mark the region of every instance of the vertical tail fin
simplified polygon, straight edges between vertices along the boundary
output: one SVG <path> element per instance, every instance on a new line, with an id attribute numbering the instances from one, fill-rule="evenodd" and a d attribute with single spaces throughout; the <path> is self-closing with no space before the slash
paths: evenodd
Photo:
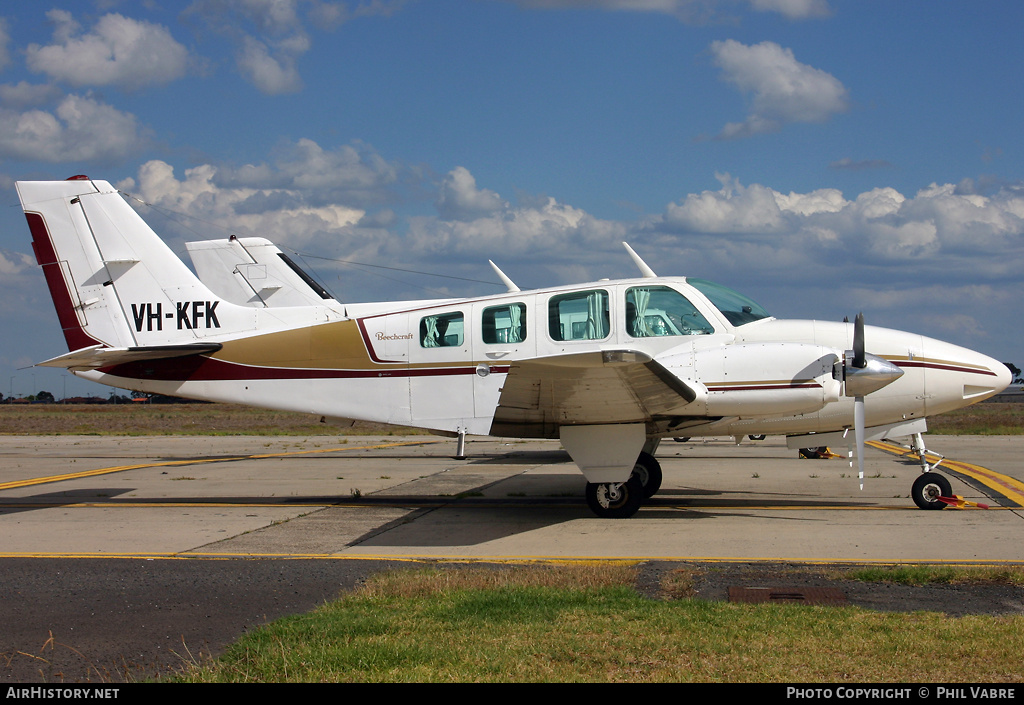
<path id="1" fill-rule="evenodd" d="M 118 348 L 190 344 L 227 333 L 249 332 L 256 328 L 255 310 L 229 305 L 210 292 L 107 182 L 87 180 L 83 177 L 61 182 L 17 182 L 17 188 L 33 238 L 33 246 L 37 260 L 43 269 L 70 351 L 99 345 Z"/>

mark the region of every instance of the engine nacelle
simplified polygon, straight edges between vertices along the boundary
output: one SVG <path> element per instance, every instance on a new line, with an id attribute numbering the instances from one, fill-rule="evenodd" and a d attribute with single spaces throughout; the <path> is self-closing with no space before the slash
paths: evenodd
<path id="1" fill-rule="evenodd" d="M 833 367 L 842 354 L 828 347 L 803 343 L 781 342 L 777 343 L 750 343 L 730 345 L 694 352 L 694 379 L 706 388 L 706 413 L 710 416 L 733 416 L 748 418 L 812 413 L 841 398 L 842 384 L 833 377 Z"/>

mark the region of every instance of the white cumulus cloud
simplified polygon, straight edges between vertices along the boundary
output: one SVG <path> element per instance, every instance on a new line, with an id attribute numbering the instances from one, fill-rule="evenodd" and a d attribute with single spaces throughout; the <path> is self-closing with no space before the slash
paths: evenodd
<path id="1" fill-rule="evenodd" d="M 370 16 L 389 16 L 402 6 L 402 0 L 361 2 L 353 8 L 347 3 L 322 0 L 194 0 L 182 14 L 187 17 L 195 17 L 206 27 L 227 38 L 235 47 L 236 66 L 240 74 L 260 91 L 271 96 L 301 91 L 303 84 L 299 70 L 299 62 L 312 46 L 309 28 L 324 31 L 334 30 L 351 19 Z"/>
<path id="2" fill-rule="evenodd" d="M 46 14 L 54 24 L 53 43 L 45 46 L 30 44 L 26 50 L 26 61 L 30 70 L 77 87 L 111 85 L 131 90 L 154 84 L 164 84 L 185 76 L 188 65 L 188 50 L 175 40 L 165 27 L 140 20 L 131 19 L 115 13 L 102 16 L 91 31 L 83 33 L 71 13 L 65 10 L 54 9 Z"/>
<path id="3" fill-rule="evenodd" d="M 260 40 L 248 36 L 243 38 L 240 50 L 237 55 L 237 63 L 240 73 L 263 93 L 270 95 L 277 95 L 298 92 L 303 85 L 297 69 L 297 52 L 281 51 L 273 52 L 269 46 Z"/>
<path id="4" fill-rule="evenodd" d="M 750 46 L 734 40 L 712 42 L 711 49 L 715 62 L 722 70 L 724 79 L 738 87 L 742 92 L 753 95 L 751 109 L 745 121 L 727 124 L 719 134 L 719 139 L 735 139 L 779 130 L 784 124 L 796 122 L 822 122 L 834 114 L 844 112 L 848 106 L 848 92 L 841 82 L 829 73 L 796 61 L 792 51 L 770 41 Z"/>
<path id="5" fill-rule="evenodd" d="M 831 14 L 831 9 L 825 0 L 750 0 L 751 7 L 757 11 L 768 12 L 777 12 L 790 19 L 801 19 L 815 17 L 823 17 Z"/>
<path id="6" fill-rule="evenodd" d="M 35 267 L 35 262 L 31 256 L 26 254 L 0 249 L 0 274 L 7 276 L 18 275 Z"/>
<path id="7" fill-rule="evenodd" d="M 21 81 L 16 84 L 0 84 L 0 105 L 10 108 L 22 108 L 44 104 L 55 100 L 61 97 L 61 90 L 56 86 L 44 84 L 30 84 L 25 81 Z"/>
<path id="8" fill-rule="evenodd" d="M 832 266 L 840 263 L 847 278 L 877 278 L 879 272 L 889 271 L 901 284 L 940 276 L 946 281 L 1011 276 L 1024 265 L 1024 191 L 1008 187 L 988 196 L 961 193 L 951 184 L 933 185 L 908 197 L 893 188 L 876 188 L 848 199 L 835 188 L 785 194 L 760 184 L 744 185 L 726 174 L 718 176 L 723 188 L 691 194 L 668 205 L 661 216 L 650 220 L 644 229 L 655 233 L 662 244 L 670 248 L 685 248 L 688 254 L 679 261 L 760 275 L 776 274 L 804 267 L 805 277 L 834 276 Z"/>
<path id="9" fill-rule="evenodd" d="M 737 3 L 733 0 L 512 0 L 517 4 L 528 8 L 561 9 L 565 8 L 598 9 L 613 11 L 653 12 L 673 15 L 683 22 L 694 23 L 701 23 L 710 21 L 723 12 L 730 12 Z M 803 19 L 830 15 L 831 10 L 826 0 L 748 0 L 750 6 L 753 10 L 761 12 L 776 12 L 790 19 Z"/>
<path id="10" fill-rule="evenodd" d="M 68 95 L 62 99 L 53 112 L 38 109 L 22 112 L 0 108 L 0 157 L 18 160 L 36 160 L 54 163 L 85 161 L 116 162 L 125 159 L 145 146 L 147 139 L 138 125 L 134 115 L 119 111 L 111 106 L 86 96 Z"/>
<path id="11" fill-rule="evenodd" d="M 601 259 L 608 250 L 617 247 L 630 228 L 629 224 L 598 219 L 580 209 L 550 197 L 523 198 L 517 205 L 502 199 L 496 192 L 478 186 L 475 178 L 465 167 L 458 167 L 448 174 L 441 185 L 437 202 L 439 217 L 418 216 L 409 219 L 409 227 L 403 238 L 389 244 L 389 251 L 430 257 L 444 253 L 481 262 L 494 257 L 501 261 L 528 260 L 540 256 L 542 261 L 564 273 L 569 267 L 586 278 L 589 265 Z"/>
<path id="12" fill-rule="evenodd" d="M 468 169 L 460 166 L 452 170 L 445 178 L 441 186 L 439 198 L 436 205 L 442 218 L 450 220 L 471 220 L 480 216 L 490 214 L 503 208 L 507 205 L 496 192 L 486 189 L 479 189 L 475 179 Z"/>
<path id="13" fill-rule="evenodd" d="M 769 188 L 756 184 L 746 187 L 726 174 L 718 174 L 718 178 L 722 184 L 722 189 L 716 192 L 708 191 L 687 195 L 682 202 L 669 204 L 666 210 L 664 222 L 671 227 L 702 233 L 756 233 L 760 234 L 778 231 L 784 224 L 783 210 L 780 206 L 777 193 Z"/>
<path id="14" fill-rule="evenodd" d="M 235 186 L 226 187 L 216 184 L 217 168 L 207 164 L 186 170 L 182 181 L 176 177 L 172 166 L 160 160 L 152 160 L 139 168 L 138 179 L 130 179 L 118 184 L 118 188 L 131 193 L 150 205 L 197 219 L 196 223 L 217 223 L 224 230 L 197 236 L 194 228 L 178 235 L 189 240 L 214 238 L 232 234 L 262 236 L 285 246 L 298 247 L 316 239 L 336 237 L 363 217 L 365 211 L 336 203 L 316 206 L 306 205 L 298 195 L 281 189 L 263 189 Z M 278 207 L 268 207 L 257 210 L 247 207 L 254 197 L 261 197 L 268 203 L 287 203 Z M 274 194 L 283 195 L 284 199 L 275 199 Z"/>
<path id="15" fill-rule="evenodd" d="M 327 149 L 306 137 L 279 148 L 271 161 L 234 168 L 220 167 L 215 181 L 222 186 L 285 190 L 292 192 L 307 202 L 316 204 L 343 203 L 350 205 L 367 205 L 395 200 L 394 189 L 397 181 L 406 174 L 400 165 L 387 161 L 370 146 L 359 142 Z"/>

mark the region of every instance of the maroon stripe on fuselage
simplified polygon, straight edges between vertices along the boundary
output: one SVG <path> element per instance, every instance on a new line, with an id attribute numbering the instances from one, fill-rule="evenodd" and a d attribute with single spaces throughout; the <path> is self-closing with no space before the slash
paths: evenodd
<path id="1" fill-rule="evenodd" d="M 378 357 L 368 332 L 365 327 L 364 321 L 368 318 L 376 318 L 382 315 L 357 318 L 357 325 L 365 347 L 372 361 L 376 363 L 392 363 L 397 361 L 384 360 Z"/>
<path id="2" fill-rule="evenodd" d="M 747 385 L 725 386 L 720 387 L 709 384 L 708 389 L 709 393 L 714 392 L 741 391 L 771 391 L 789 389 L 819 388 L 822 386 L 814 381 L 807 383 L 779 384 L 753 384 Z"/>
<path id="3" fill-rule="evenodd" d="M 42 268 L 69 350 L 73 351 L 92 346 L 100 343 L 85 332 L 80 323 L 72 296 L 69 289 L 70 283 L 66 281 L 43 217 L 38 213 L 25 213 L 29 228 L 33 238 L 33 249 L 37 262 Z"/>
<path id="4" fill-rule="evenodd" d="M 963 372 L 989 376 L 997 376 L 997 374 L 991 370 L 983 368 L 969 367 L 959 366 L 951 363 L 943 364 L 935 362 L 920 361 L 914 360 L 891 360 L 891 362 L 899 367 L 932 369 L 959 372 Z"/>
<path id="5" fill-rule="evenodd" d="M 413 368 L 399 367 L 361 370 L 248 366 L 203 356 L 186 357 L 125 363 L 100 369 L 103 373 L 130 379 L 162 381 L 232 381 L 257 380 L 348 379 L 398 377 L 452 376 L 476 374 L 476 367 Z M 507 373 L 509 366 L 495 366 L 490 368 L 492 373 Z"/>

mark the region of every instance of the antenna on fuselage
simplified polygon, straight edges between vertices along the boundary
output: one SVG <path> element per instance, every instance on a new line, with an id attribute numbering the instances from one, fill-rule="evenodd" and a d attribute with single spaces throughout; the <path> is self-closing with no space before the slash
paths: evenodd
<path id="1" fill-rule="evenodd" d="M 622 242 L 623 245 L 636 265 L 640 270 L 643 277 L 646 278 L 657 278 L 656 274 L 632 248 L 626 242 Z"/>
<path id="2" fill-rule="evenodd" d="M 519 292 L 520 288 L 492 261 L 488 260 L 489 263 L 503 283 L 507 288 L 509 292 Z"/>

